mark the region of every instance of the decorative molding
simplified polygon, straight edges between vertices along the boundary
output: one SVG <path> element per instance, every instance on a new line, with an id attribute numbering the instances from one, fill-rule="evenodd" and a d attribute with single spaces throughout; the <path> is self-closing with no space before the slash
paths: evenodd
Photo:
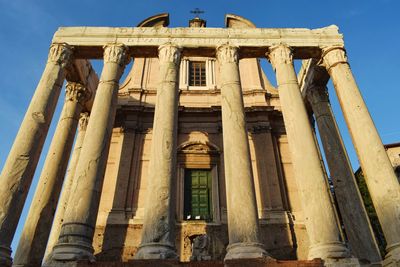
<path id="1" fill-rule="evenodd" d="M 125 45 L 121 44 L 108 44 L 103 47 L 104 49 L 104 53 L 103 55 L 105 63 L 116 63 L 120 65 L 120 66 L 124 66 L 129 63 L 130 59 L 130 57 L 128 53 L 128 49 Z"/>
<path id="2" fill-rule="evenodd" d="M 268 59 L 272 65 L 275 70 L 276 66 L 282 64 L 292 64 L 293 62 L 293 54 L 292 50 L 288 45 L 284 44 L 281 44 L 270 47 L 269 50 L 266 55 Z"/>
<path id="3" fill-rule="evenodd" d="M 327 47 L 322 49 L 323 53 L 321 57 L 322 58 L 322 62 L 321 63 L 327 70 L 329 72 L 331 68 L 339 64 L 348 64 L 348 62 L 345 48 L 342 46 L 333 46 L 331 47 Z"/>
<path id="4" fill-rule="evenodd" d="M 53 43 L 50 47 L 48 57 L 48 62 L 51 62 L 59 64 L 64 68 L 71 64 L 73 53 L 73 47 L 65 43 Z"/>
<path id="5" fill-rule="evenodd" d="M 88 112 L 85 112 L 80 114 L 79 125 L 79 129 L 77 130 L 81 131 L 85 131 L 87 127 L 89 121 L 90 115 Z"/>
<path id="6" fill-rule="evenodd" d="M 229 28 L 225 29 L 217 28 L 192 28 L 138 27 L 134 28 L 126 27 L 111 28 L 109 27 L 61 27 L 54 35 L 53 42 L 67 42 L 75 47 L 75 51 L 81 58 L 97 58 L 101 56 L 101 48 L 104 44 L 114 43 L 116 39 L 120 43 L 130 47 L 138 47 L 131 50 L 132 56 L 148 55 L 156 56 L 157 51 L 157 47 L 166 43 L 173 43 L 186 49 L 196 49 L 200 47 L 209 48 L 213 48 L 205 52 L 204 56 L 215 56 L 214 48 L 227 43 L 233 46 L 240 47 L 240 57 L 262 57 L 265 53 L 265 49 L 275 44 L 284 43 L 295 49 L 296 58 L 303 58 L 320 57 L 321 53 L 321 47 L 325 47 L 337 45 L 343 45 L 343 36 L 338 31 L 338 27 L 332 25 L 328 27 L 317 29 L 300 29 L 302 28 L 288 29 L 258 28 Z M 89 54 L 87 47 L 92 47 Z"/>
<path id="7" fill-rule="evenodd" d="M 66 85 L 66 90 L 65 88 L 66 96 L 66 101 L 71 101 L 80 103 L 82 105 L 91 98 L 91 92 L 84 86 L 80 83 L 72 82 L 68 82 Z"/>
<path id="8" fill-rule="evenodd" d="M 183 143 L 178 146 L 178 152 L 198 153 L 206 153 L 215 152 L 220 153 L 221 149 L 216 145 L 212 143 L 208 142 L 194 141 L 188 141 Z"/>
<path id="9" fill-rule="evenodd" d="M 224 63 L 238 63 L 238 47 L 226 44 L 217 47 L 217 58 L 219 62 Z"/>
<path id="10" fill-rule="evenodd" d="M 249 129 L 252 134 L 266 133 L 271 132 L 272 128 L 270 125 L 256 125 L 248 128 L 251 128 Z"/>
<path id="11" fill-rule="evenodd" d="M 177 65 L 179 63 L 180 63 L 181 50 L 182 49 L 177 46 L 172 44 L 163 44 L 165 45 L 161 45 L 158 49 L 158 55 L 160 63 L 171 63 L 171 62 Z"/>

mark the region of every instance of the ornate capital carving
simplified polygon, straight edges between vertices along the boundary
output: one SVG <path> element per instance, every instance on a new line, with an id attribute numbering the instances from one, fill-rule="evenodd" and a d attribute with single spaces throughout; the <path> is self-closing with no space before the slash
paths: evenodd
<path id="1" fill-rule="evenodd" d="M 66 101 L 70 101 L 77 102 L 81 104 L 82 104 L 89 100 L 91 96 L 91 92 L 86 87 L 79 83 L 73 82 L 68 82 L 66 86 Z"/>
<path id="2" fill-rule="evenodd" d="M 130 57 L 128 53 L 128 47 L 122 44 L 108 44 L 103 47 L 104 51 L 103 56 L 105 64 L 106 63 L 116 63 L 123 67 L 130 62 Z"/>
<path id="3" fill-rule="evenodd" d="M 217 48 L 217 53 L 216 51 L 218 61 L 224 63 L 238 63 L 238 47 L 226 44 L 218 47 Z"/>
<path id="4" fill-rule="evenodd" d="M 165 44 L 158 47 L 158 54 L 160 62 L 172 62 L 175 64 L 181 63 L 180 62 L 181 52 L 181 48 L 172 44 Z"/>
<path id="5" fill-rule="evenodd" d="M 293 62 L 293 56 L 292 49 L 288 46 L 284 44 L 278 44 L 280 45 L 271 46 L 266 54 L 267 57 L 269 61 L 272 65 L 275 70 L 276 66 L 282 64 L 292 64 Z"/>
<path id="6" fill-rule="evenodd" d="M 79 125 L 79 131 L 85 131 L 87 127 L 89 120 L 90 116 L 88 112 L 85 112 L 80 114 Z"/>
<path id="7" fill-rule="evenodd" d="M 342 46 L 332 46 L 334 47 L 330 47 L 324 48 L 322 50 L 322 64 L 327 70 L 329 72 L 331 68 L 339 64 L 348 64 L 346 52 L 345 48 Z"/>
<path id="8" fill-rule="evenodd" d="M 48 57 L 48 62 L 54 62 L 61 65 L 63 67 L 65 67 L 71 63 L 72 56 L 73 54 L 73 47 L 65 43 L 55 43 L 50 46 Z"/>

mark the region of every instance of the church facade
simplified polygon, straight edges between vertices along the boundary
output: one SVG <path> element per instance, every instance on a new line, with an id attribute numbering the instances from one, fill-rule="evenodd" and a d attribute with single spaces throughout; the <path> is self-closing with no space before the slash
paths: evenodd
<path id="1" fill-rule="evenodd" d="M 12 266 L 62 266 L 82 261 L 99 262 L 127 262 L 171 260 L 177 262 L 209 261 L 230 263 L 239 260 L 261 260 L 265 265 L 300 261 L 311 266 L 400 266 L 400 192 L 398 180 L 349 68 L 342 36 L 335 25 L 319 29 L 264 29 L 239 16 L 228 14 L 225 19 L 226 28 L 207 28 L 205 21 L 197 17 L 191 20 L 188 28 L 168 28 L 169 14 L 161 14 L 146 19 L 134 28 L 71 27 L 61 28 L 55 34 L 46 67 L 1 175 L 0 188 L 0 241 L 0 262 L 7 266 L 12 263 L 10 246 L 64 79 L 68 80 L 64 105 L 40 178 Z M 328 79 L 332 80 L 350 131 L 387 244 L 385 255 L 381 255 L 358 189 L 329 101 L 326 86 Z M 260 58 L 268 59 L 276 74 L 277 86 L 273 86 L 260 64 Z M 104 66 L 100 77 L 93 71 L 89 60 L 103 58 Z M 293 59 L 303 59 L 302 69 L 295 73 Z M 124 71 L 128 72 L 124 80 L 119 81 Z M 129 69 L 125 69 L 132 57 L 133 63 Z M 327 167 L 322 160 L 322 153 L 326 156 Z M 316 137 L 316 130 L 320 136 L 320 145 Z"/>

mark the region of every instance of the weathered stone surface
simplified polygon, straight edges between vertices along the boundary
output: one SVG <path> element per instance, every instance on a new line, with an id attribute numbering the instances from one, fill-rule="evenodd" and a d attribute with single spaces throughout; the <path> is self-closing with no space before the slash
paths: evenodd
<path id="1" fill-rule="evenodd" d="M 296 181 L 301 193 L 301 200 L 306 217 L 305 222 L 310 241 L 310 249 L 308 257 L 310 259 L 320 258 L 324 259 L 335 258 L 345 258 L 350 256 L 345 246 L 339 241 L 339 233 L 332 205 L 330 199 L 319 157 L 306 110 L 302 99 L 293 65 L 293 60 L 290 48 L 284 45 L 279 45 L 270 49 L 268 55 L 269 59 L 275 70 L 277 78 L 278 88 L 289 144 L 290 151 L 292 156 L 295 173 Z"/>
<path id="2" fill-rule="evenodd" d="M 325 266 L 323 261 L 319 260 L 305 261 L 279 261 L 275 260 L 253 259 L 237 259 L 235 260 L 229 260 L 224 262 L 220 261 L 208 261 L 192 262 L 184 263 L 171 260 L 135 260 L 127 263 L 105 262 L 93 264 L 89 264 L 85 262 L 78 263 L 76 266 L 79 267 L 87 267 L 91 266 L 96 267 L 127 267 L 131 266 L 140 267 L 150 267 L 154 266 L 167 267 L 230 267 L 320 267 Z"/>
<path id="3" fill-rule="evenodd" d="M 384 264 L 388 266 L 395 266 L 400 264 L 400 186 L 389 159 L 373 122 L 356 83 L 349 66 L 344 48 L 340 47 L 329 47 L 324 50 L 323 63 L 331 77 L 348 127 L 362 168 L 369 191 L 387 242 L 387 253 Z"/>
<path id="4" fill-rule="evenodd" d="M 85 112 L 80 114 L 77 137 L 76 138 L 74 147 L 68 168 L 64 182 L 62 191 L 59 199 L 50 234 L 48 240 L 44 257 L 44 262 L 47 262 L 50 258 L 50 254 L 55 244 L 57 243 L 58 239 L 64 219 L 65 211 L 67 208 L 69 202 L 69 198 L 71 194 L 71 190 L 76 169 L 79 160 L 80 154 L 84 139 L 89 118 L 89 113 Z"/>
<path id="5" fill-rule="evenodd" d="M 318 127 L 321 140 L 323 145 L 335 192 L 336 199 L 345 228 L 345 231 L 350 243 L 350 248 L 354 256 L 363 261 L 373 263 L 380 262 L 382 259 L 366 212 L 346 152 L 331 109 L 327 92 L 325 87 L 313 87 L 308 90 L 308 99 L 313 109 Z"/>
<path id="6" fill-rule="evenodd" d="M 68 83 L 66 86 L 66 95 L 63 108 L 51 143 L 37 187 L 20 239 L 14 260 L 14 266 L 31 266 L 40 265 L 45 252 L 46 245 L 50 232 L 51 228 L 49 227 L 52 223 L 64 178 L 78 123 L 79 116 L 84 104 L 90 97 L 90 92 L 79 83 Z"/>
<path id="7" fill-rule="evenodd" d="M 156 106 L 154 115 L 153 136 L 149 166 L 148 179 L 148 187 L 149 193 L 147 197 L 146 203 L 141 244 L 135 257 L 137 259 L 162 259 L 177 258 L 174 242 L 175 237 L 174 228 L 174 211 L 175 207 L 172 196 L 174 194 L 173 185 L 173 180 L 176 174 L 177 121 L 178 117 L 178 80 L 179 72 L 178 68 L 180 60 L 180 49 L 173 45 L 168 44 L 163 46 L 159 47 L 159 58 L 160 64 L 159 71 L 160 83 L 157 92 Z"/>
<path id="8" fill-rule="evenodd" d="M 117 99 L 118 82 L 129 59 L 126 46 L 113 44 L 105 46 L 104 51 L 104 65 L 91 114 L 91 118 L 88 124 L 86 134 L 89 138 L 85 138 L 76 171 L 69 200 L 69 204 L 66 210 L 63 224 L 57 245 L 54 246 L 49 266 L 60 266 L 65 261 L 75 261 L 83 259 L 94 260 L 93 254 L 92 242 L 98 210 L 99 201 L 105 169 L 111 135 L 111 131 L 115 116 Z"/>
<path id="9" fill-rule="evenodd" d="M 71 198 L 62 196 L 60 210 L 65 210 L 65 202 L 70 202 L 65 213 L 55 222 L 58 227 L 63 218 L 66 222 L 62 228 L 60 239 L 46 265 L 59 266 L 76 266 L 88 264 L 103 266 L 155 266 L 186 266 L 221 265 L 228 249 L 225 265 L 232 266 L 358 266 L 357 258 L 342 258 L 347 252 L 339 241 L 338 232 L 321 173 L 320 159 L 315 153 L 308 129 L 308 119 L 297 94 L 298 89 L 290 57 L 285 49 L 277 51 L 274 46 L 282 43 L 291 47 L 294 59 L 313 58 L 317 63 L 323 52 L 321 47 L 343 45 L 342 36 L 334 26 L 314 30 L 304 29 L 258 29 L 246 19 L 233 15 L 227 15 L 227 29 L 187 28 L 165 28 L 168 18 L 163 14 L 146 20 L 137 28 L 120 28 L 90 27 L 60 28 L 53 41 L 66 41 L 75 46 L 73 64 L 68 70 L 67 80 L 81 83 L 88 87 L 97 83 L 88 59 L 100 58 L 106 45 L 105 65 L 99 90 L 100 94 L 93 106 L 95 118 L 88 130 L 90 138 L 85 141 L 76 171 L 75 180 L 68 176 Z M 210 184 L 210 220 L 186 220 L 184 213 L 185 169 L 210 170 L 212 178 Z M 277 56 L 272 60 L 278 73 L 279 91 L 273 87 L 262 70 L 258 58 L 270 47 Z M 205 86 L 190 86 L 190 64 L 195 61 L 204 62 Z M 126 53 L 136 57 L 132 70 L 116 94 L 117 83 L 123 68 Z M 266 257 L 262 259 L 229 259 L 265 256 L 264 246 L 273 258 L 289 260 L 302 259 L 324 256 L 324 260 L 282 262 Z M 396 266 L 398 243 L 393 243 L 384 264 Z M 8 246 L 0 246 L 0 256 L 9 266 L 11 252 Z M 216 47 L 230 43 L 230 48 L 216 60 Z M 328 66 L 331 71 L 346 62 L 335 56 L 339 62 Z M 194 245 L 196 238 L 207 235 L 207 240 L 200 245 Z M 181 261 L 202 260 L 198 262 L 180 263 L 175 259 L 178 253 Z M 117 46 L 106 44 L 119 42 L 130 50 Z M 170 47 L 172 43 L 181 48 L 178 53 Z M 86 110 L 91 110 L 93 100 L 86 103 Z M 285 123 L 282 118 L 281 103 L 283 99 Z M 102 263 L 93 263 L 93 253 Z M 38 121 L 46 117 L 35 113 L 35 117 Z M 145 255 L 146 260 L 134 260 L 135 254 L 139 258 Z M 221 144 L 230 139 L 230 147 Z M 231 240 L 247 239 L 233 244 Z M 293 157 L 293 145 L 298 153 Z M 159 86 L 159 77 L 165 82 Z M 106 183 L 102 190 L 103 175 Z M 179 125 L 176 120 L 179 111 Z M 202 262 L 210 257 L 212 261 Z M 162 181 L 155 186 L 154 181 Z M 221 102 L 224 111 L 221 115 Z"/>
<path id="10" fill-rule="evenodd" d="M 70 46 L 63 44 L 53 44 L 50 48 L 47 63 L 34 95 L 19 130 L 0 176 L 0 265 L 10 265 L 11 261 L 11 252 L 10 247 L 32 180 L 39 158 L 54 112 L 56 105 L 65 76 L 65 67 L 71 62 L 72 50 Z"/>
<path id="11" fill-rule="evenodd" d="M 76 53 L 78 57 L 94 57 L 101 58 L 102 52 L 101 48 L 104 44 L 114 42 L 115 40 L 129 47 L 137 47 L 136 52 L 132 50 L 133 56 L 141 56 L 145 55 L 153 57 L 157 55 L 157 47 L 169 42 L 184 47 L 184 55 L 198 55 L 215 57 L 215 48 L 221 45 L 228 43 L 234 46 L 240 47 L 241 53 L 241 57 L 264 57 L 265 49 L 278 43 L 285 43 L 294 49 L 296 58 L 307 58 L 314 57 L 318 58 L 321 54 L 320 47 L 332 45 L 342 45 L 343 41 L 342 36 L 335 25 L 319 29 L 284 29 L 262 28 L 249 28 L 245 29 L 237 28 L 230 28 L 226 29 L 218 28 L 173 28 L 159 27 L 155 28 L 149 27 L 126 28 L 122 27 L 118 28 L 102 27 L 60 27 L 53 37 L 53 43 L 62 41 L 70 44 L 76 46 Z"/>
<path id="12" fill-rule="evenodd" d="M 229 243 L 225 260 L 240 258 L 261 258 L 269 256 L 263 246 L 259 241 L 259 229 L 253 176 L 250 155 L 242 93 L 238 63 L 238 48 L 233 46 L 223 45 L 217 49 L 217 58 L 220 65 L 222 109 L 222 117 L 225 171 L 225 178 L 227 194 Z"/>

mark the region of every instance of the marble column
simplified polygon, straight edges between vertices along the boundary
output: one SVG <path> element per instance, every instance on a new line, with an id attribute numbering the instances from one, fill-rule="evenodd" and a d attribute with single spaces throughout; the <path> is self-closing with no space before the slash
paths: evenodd
<path id="1" fill-rule="evenodd" d="M 145 206 L 145 213 L 143 221 L 142 238 L 138 251 L 135 256 L 136 259 L 176 259 L 177 257 L 175 246 L 175 210 L 172 194 L 173 179 L 176 179 L 176 156 L 178 105 L 179 95 L 178 84 L 180 57 L 180 49 L 173 45 L 168 44 L 159 47 L 159 72 L 160 82 L 157 91 L 152 137 L 151 153 L 148 172 L 147 183 L 147 198 Z"/>
<path id="2" fill-rule="evenodd" d="M 302 203 L 306 226 L 310 244 L 308 258 L 310 259 L 321 258 L 327 261 L 349 257 L 349 252 L 339 238 L 340 235 L 336 221 L 334 210 L 329 195 L 329 189 L 324 179 L 324 175 L 308 116 L 306 110 L 299 88 L 296 75 L 293 64 L 293 57 L 291 49 L 285 45 L 278 45 L 270 48 L 267 55 L 276 73 L 280 101 L 296 179 Z M 345 266 L 344 263 L 340 266 Z"/>
<path id="3" fill-rule="evenodd" d="M 14 259 L 13 266 L 37 266 L 41 264 L 50 232 L 50 228 L 57 205 L 67 166 L 80 114 L 83 108 L 84 103 L 90 98 L 90 93 L 83 85 L 73 82 L 69 82 L 66 86 L 66 95 L 64 104 L 44 165 L 25 223 Z"/>
<path id="4" fill-rule="evenodd" d="M 72 48 L 66 44 L 53 44 L 50 49 L 46 66 L 24 118 L 0 176 L 0 266 L 9 266 L 11 263 L 11 250 L 10 246 L 22 211 L 43 146 L 55 109 L 62 85 L 65 78 L 65 67 L 70 64 L 72 56 Z"/>
<path id="5" fill-rule="evenodd" d="M 45 263 L 49 260 L 49 256 L 54 246 L 57 242 L 61 229 L 64 217 L 65 211 L 68 205 L 68 201 L 71 193 L 71 188 L 72 186 L 76 168 L 79 158 L 84 139 L 89 118 L 89 113 L 80 113 L 79 125 L 78 126 L 78 131 L 75 142 L 74 147 L 68 168 L 64 181 L 62 191 L 58 203 L 51 230 L 47 243 L 45 254 L 43 258 Z"/>
<path id="6" fill-rule="evenodd" d="M 390 161 L 356 83 L 348 63 L 345 51 L 343 47 L 330 47 L 323 50 L 322 62 L 331 76 L 335 89 L 338 98 L 362 168 L 369 191 L 387 242 L 387 254 L 383 263 L 388 266 L 396 266 L 400 265 L 400 186 Z"/>
<path id="7" fill-rule="evenodd" d="M 227 202 L 228 231 L 229 235 L 229 243 L 225 260 L 244 258 L 260 258 L 267 257 L 268 255 L 259 239 L 259 230 L 257 209 L 253 176 L 251 163 L 247 129 L 246 128 L 244 106 L 239 72 L 238 59 L 238 48 L 233 46 L 223 45 L 217 48 L 217 57 L 220 67 L 221 96 L 223 136 L 224 160 Z"/>
<path id="8" fill-rule="evenodd" d="M 307 98 L 312 108 L 317 123 L 318 129 L 324 150 L 334 188 L 337 201 L 345 229 L 352 251 L 357 258 L 369 261 L 373 263 L 382 261 L 380 254 L 362 199 L 356 183 L 352 167 L 351 166 L 330 105 L 328 93 L 325 86 L 312 86 L 307 92 Z"/>
<path id="9" fill-rule="evenodd" d="M 86 137 L 83 144 L 78 162 L 69 200 L 59 238 L 57 243 L 54 247 L 52 252 L 51 259 L 47 265 L 54 266 L 61 266 L 71 261 L 87 260 L 94 261 L 92 242 L 94 233 L 103 181 L 111 136 L 117 106 L 119 81 L 129 57 L 127 48 L 123 45 L 115 44 L 111 44 L 104 47 L 104 65 L 97 90 L 92 109 L 91 115 L 86 132 Z"/>

